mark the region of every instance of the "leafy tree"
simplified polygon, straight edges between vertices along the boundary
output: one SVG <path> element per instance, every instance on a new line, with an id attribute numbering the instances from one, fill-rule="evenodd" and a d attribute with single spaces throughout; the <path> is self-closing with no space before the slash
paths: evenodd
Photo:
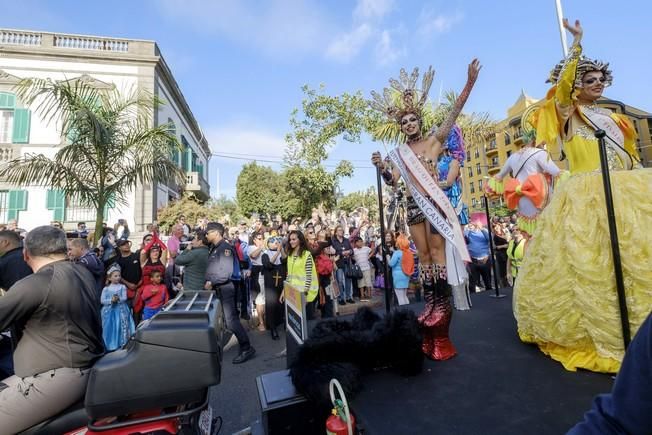
<path id="1" fill-rule="evenodd" d="M 360 207 L 363 207 L 367 209 L 369 213 L 369 217 L 374 221 L 378 215 L 378 198 L 376 190 L 373 186 L 364 191 L 359 191 L 350 193 L 344 196 L 337 201 L 337 207 L 339 210 L 343 210 L 350 213 Z"/>
<path id="2" fill-rule="evenodd" d="M 40 154 L 26 154 L 9 162 L 0 168 L 0 176 L 10 183 L 18 185 L 36 185 L 61 190 L 69 197 L 76 197 L 85 205 L 94 207 L 96 211 L 95 229 L 102 228 L 104 210 L 112 201 L 126 206 L 128 200 L 127 193 L 140 185 L 171 181 L 182 184 L 186 175 L 169 159 L 173 150 L 178 144 L 166 125 L 151 127 L 151 121 L 158 102 L 156 98 L 140 90 L 124 95 L 115 90 L 98 90 L 80 81 L 70 82 L 58 82 L 36 78 L 22 80 L 17 89 L 18 97 L 27 105 L 36 104 L 36 110 L 48 124 L 55 123 L 61 127 L 61 137 L 68 137 L 68 142 L 59 149 L 53 159 Z M 99 240 L 101 232 L 95 231 L 95 241 Z"/>
<path id="3" fill-rule="evenodd" d="M 353 165 L 347 161 L 341 161 L 331 173 L 322 165 L 339 136 L 348 141 L 360 142 L 370 111 L 360 91 L 354 94 L 345 93 L 339 96 L 325 95 L 323 84 L 318 91 L 306 86 L 302 88 L 304 95 L 301 113 L 297 108 L 291 113 L 290 124 L 292 132 L 285 136 L 287 145 L 284 161 L 285 167 L 283 174 L 286 196 L 284 214 L 307 216 L 312 208 L 320 206 L 332 207 L 335 203 L 335 193 L 342 177 L 350 177 L 353 173 Z"/>
<path id="4" fill-rule="evenodd" d="M 255 213 L 261 216 L 267 216 L 278 213 L 280 208 L 280 203 L 284 186 L 283 179 L 279 174 L 269 167 L 258 165 L 255 161 L 244 165 L 237 179 L 236 186 L 236 197 L 239 210 L 244 216 L 250 216 Z"/>
<path id="5" fill-rule="evenodd" d="M 161 231 L 168 232 L 173 225 L 177 222 L 180 216 L 185 216 L 187 223 L 192 226 L 196 223 L 199 218 L 206 218 L 210 221 L 218 221 L 227 225 L 233 224 L 236 219 L 240 217 L 237 213 L 237 206 L 234 200 L 227 199 L 223 194 L 220 198 L 203 203 L 196 199 L 194 195 L 186 194 L 180 199 L 169 203 L 158 210 L 157 218 Z"/>

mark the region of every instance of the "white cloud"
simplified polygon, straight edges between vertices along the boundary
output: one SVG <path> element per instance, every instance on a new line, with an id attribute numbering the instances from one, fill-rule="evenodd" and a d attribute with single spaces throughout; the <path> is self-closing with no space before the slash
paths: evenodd
<path id="1" fill-rule="evenodd" d="M 423 9 L 418 21 L 418 33 L 423 36 L 430 36 L 448 32 L 458 23 L 463 19 L 463 15 L 459 12 L 452 15 L 440 14 L 436 14 L 432 9 Z"/>
<path id="2" fill-rule="evenodd" d="M 241 123 L 233 123 L 226 127 L 222 126 L 210 127 L 206 129 L 206 135 L 214 155 L 211 159 L 218 160 L 220 166 L 223 163 L 239 166 L 252 160 L 247 157 L 253 157 L 262 160 L 278 160 L 283 157 L 286 144 L 282 136 L 266 130 L 257 130 L 251 128 L 251 124 Z M 219 154 L 226 154 L 232 158 L 221 156 Z"/>
<path id="3" fill-rule="evenodd" d="M 341 34 L 336 37 L 327 48 L 326 55 L 327 58 L 341 62 L 347 62 L 359 54 L 360 52 L 372 35 L 372 28 L 367 24 L 365 23 L 360 25 L 350 32 Z"/>
<path id="4" fill-rule="evenodd" d="M 393 8 L 394 4 L 394 0 L 359 0 L 353 13 L 354 17 L 361 20 L 366 20 L 376 18 L 381 18 L 388 14 Z"/>
<path id="5" fill-rule="evenodd" d="M 388 65 L 405 56 L 406 50 L 404 47 L 400 48 L 396 47 L 391 33 L 387 30 L 383 30 L 380 35 L 380 38 L 376 44 L 375 53 L 377 63 L 381 65 Z"/>
<path id="6" fill-rule="evenodd" d="M 258 48 L 269 55 L 287 57 L 316 50 L 323 50 L 333 32 L 327 15 L 316 1 L 286 0 L 269 0 L 262 2 L 235 0 L 206 1 L 202 0 L 161 0 L 151 3 L 169 18 L 199 33 L 218 34 L 240 43 Z"/>

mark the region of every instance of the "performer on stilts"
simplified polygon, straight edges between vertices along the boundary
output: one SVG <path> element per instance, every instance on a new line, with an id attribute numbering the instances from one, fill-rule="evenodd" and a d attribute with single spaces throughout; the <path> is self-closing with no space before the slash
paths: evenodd
<path id="1" fill-rule="evenodd" d="M 607 63 L 584 58 L 580 44 L 583 32 L 578 20 L 573 26 L 564 19 L 564 27 L 575 37 L 567 58 L 554 69 L 549 79 L 553 84 L 535 118 L 536 144 L 561 142 L 569 164 L 570 178 L 557 188 L 549 204 L 541 214 L 520 270 L 514 293 L 514 309 L 520 337 L 523 341 L 537 344 L 542 351 L 563 364 L 566 369 L 573 371 L 579 368 L 600 372 L 617 372 L 624 354 L 618 298 L 616 288 L 599 153 L 599 141 L 594 137 L 597 129 L 607 132 L 606 145 L 613 191 L 615 217 L 618 233 L 630 327 L 633 336 L 652 308 L 652 200 L 652 169 L 631 170 L 640 167 L 635 145 L 636 132 L 630 120 L 624 115 L 613 113 L 596 105 L 605 87 L 611 85 L 612 75 Z"/>
<path id="2" fill-rule="evenodd" d="M 513 210 L 517 209 L 517 225 L 522 235 L 527 239 L 534 233 L 537 218 L 549 201 L 553 185 L 553 179 L 559 177 L 562 172 L 552 160 L 547 150 L 542 147 L 546 144 L 536 144 L 536 130 L 526 127 L 527 121 L 523 121 L 523 147 L 509 157 L 497 175 L 489 179 L 486 188 L 488 195 L 493 196 L 504 194 L 505 202 L 508 208 Z M 513 177 L 503 181 L 508 174 Z"/>
<path id="3" fill-rule="evenodd" d="M 421 90 L 417 90 L 418 68 L 409 76 L 401 69 L 400 81 L 390 80 L 392 90 L 386 88 L 381 96 L 373 91 L 371 106 L 387 115 L 391 121 L 398 123 L 400 130 L 407 140 L 405 144 L 398 146 L 389 153 L 391 164 L 383 161 L 379 152 L 372 153 L 372 163 L 381 169 L 385 182 L 393 186 L 402 176 L 408 189 L 407 204 L 407 216 L 410 233 L 416 245 L 420 266 L 420 273 L 426 305 L 419 318 L 424 337 L 422 349 L 429 358 L 443 360 L 453 357 L 456 351 L 448 336 L 448 331 L 452 315 L 450 282 L 459 284 L 459 274 L 465 273 L 464 261 L 470 261 L 457 215 L 447 196 L 441 189 L 438 182 L 437 163 L 443 144 L 469 96 L 481 68 L 480 64 L 476 58 L 468 67 L 468 80 L 446 119 L 435 132 L 423 135 L 422 113 L 434 75 L 432 67 L 424 74 Z"/>

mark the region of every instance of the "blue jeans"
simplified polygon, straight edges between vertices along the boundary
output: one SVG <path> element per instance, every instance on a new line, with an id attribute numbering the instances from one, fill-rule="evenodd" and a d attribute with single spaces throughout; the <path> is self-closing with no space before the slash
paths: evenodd
<path id="1" fill-rule="evenodd" d="M 338 268 L 336 272 L 336 277 L 338 285 L 340 290 L 339 301 L 345 301 L 352 298 L 352 279 L 345 277 L 344 268 Z"/>

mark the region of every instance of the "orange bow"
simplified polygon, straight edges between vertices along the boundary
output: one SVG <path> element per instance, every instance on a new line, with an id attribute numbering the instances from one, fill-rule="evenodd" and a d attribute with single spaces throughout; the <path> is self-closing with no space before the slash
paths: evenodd
<path id="1" fill-rule="evenodd" d="M 507 203 L 508 208 L 513 209 L 517 208 L 519 200 L 523 196 L 531 200 L 535 207 L 541 208 L 548 194 L 548 185 L 543 174 L 533 174 L 528 177 L 522 185 L 517 179 L 511 178 L 505 181 L 504 197 Z"/>

